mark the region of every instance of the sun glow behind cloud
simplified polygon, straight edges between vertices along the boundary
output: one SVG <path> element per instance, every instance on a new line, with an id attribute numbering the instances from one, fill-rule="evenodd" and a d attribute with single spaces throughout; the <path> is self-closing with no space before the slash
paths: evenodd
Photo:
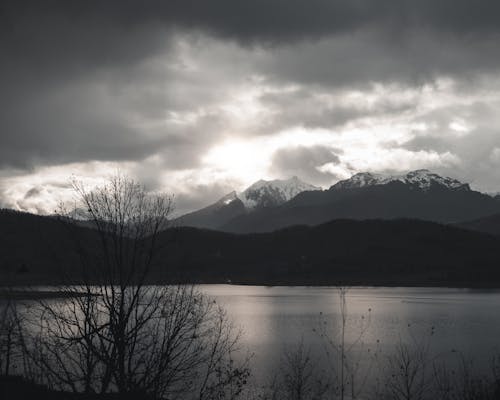
<path id="1" fill-rule="evenodd" d="M 488 110 L 482 103 L 487 102 L 489 107 L 500 104 L 498 94 L 489 87 L 463 93 L 452 78 L 442 77 L 421 85 L 407 85 L 399 83 L 375 83 L 355 88 L 320 86 L 312 84 L 272 80 L 247 61 L 267 63 L 272 57 L 272 51 L 239 47 L 233 43 L 223 43 L 205 37 L 194 44 L 185 39 L 179 41 L 171 54 L 160 56 L 142 65 L 152 77 L 143 86 L 131 83 L 123 93 L 133 93 L 142 88 L 147 99 L 158 100 L 163 105 L 151 110 L 137 98 L 123 104 L 133 111 L 134 135 L 146 142 L 152 139 L 156 143 L 144 156 L 111 162 L 76 162 L 16 172 L 0 182 L 0 193 L 5 206 L 37 212 L 51 212 L 53 205 L 66 196 L 64 186 L 72 174 L 87 176 L 90 186 L 98 183 L 100 178 L 118 169 L 133 176 L 153 189 L 179 194 L 181 198 L 189 198 L 193 208 L 205 205 L 232 190 L 241 190 L 259 179 L 288 178 L 292 173 L 324 188 L 359 171 L 399 172 L 420 168 L 436 168 L 441 172 L 456 169 L 463 161 L 463 150 L 452 147 L 456 140 L 465 140 L 481 127 L 478 116 Z M 273 166 L 277 153 L 298 150 L 314 150 L 323 158 L 307 160 L 306 165 L 294 164 L 293 172 Z M 426 146 L 438 136 L 451 142 L 446 148 Z M 411 148 L 409 144 L 415 138 L 426 143 Z M 115 92 L 109 92 L 106 101 L 113 101 Z M 46 185 L 46 190 L 29 190 Z M 500 86 L 500 79 L 489 84 Z M 489 121 L 496 121 L 490 114 Z M 488 155 L 487 160 L 497 159 Z"/>
<path id="2" fill-rule="evenodd" d="M 337 155 L 338 161 L 315 165 L 316 170 L 331 177 L 326 187 L 359 171 L 402 171 L 419 168 L 448 167 L 457 165 L 461 159 L 449 151 L 439 152 L 428 150 L 410 151 L 399 146 L 413 138 L 416 132 L 425 133 L 434 128 L 429 123 L 415 120 L 422 108 L 417 107 L 412 113 L 404 114 L 362 117 L 331 129 L 305 126 L 296 126 L 260 135 L 250 135 L 245 131 L 259 122 L 271 119 L 275 110 L 265 108 L 258 98 L 270 88 L 257 86 L 252 89 L 242 88 L 216 107 L 223 112 L 226 124 L 224 138 L 202 151 L 199 167 L 174 170 L 167 169 L 159 155 L 151 156 L 141 162 L 112 162 L 74 163 L 69 165 L 40 168 L 32 173 L 22 174 L 4 181 L 3 186 L 4 196 L 13 200 L 5 206 L 33 212 L 51 213 L 60 200 L 71 199 L 67 184 L 72 174 L 84 177 L 90 188 L 102 182 L 103 177 L 118 170 L 131 175 L 151 186 L 169 192 L 188 196 L 190 190 L 218 182 L 223 190 L 241 190 L 259 179 L 287 178 L 286 172 L 278 177 L 273 169 L 273 156 L 279 151 L 298 147 L 309 148 L 320 146 Z M 394 89 L 377 87 L 364 95 L 360 92 L 346 92 L 343 97 L 339 95 L 323 95 L 325 104 L 355 104 L 359 107 L 372 107 Z M 450 134 L 464 136 L 471 129 L 464 118 L 454 117 L 448 123 Z M 204 113 L 170 114 L 173 123 L 189 126 L 197 123 Z M 406 100 L 417 95 L 409 92 L 400 96 Z M 26 196 L 30 189 L 43 187 L 43 190 L 33 191 L 31 196 Z M 422 91 L 424 101 L 430 96 L 429 90 Z M 440 102 L 438 96 L 434 93 L 434 105 Z M 283 88 L 287 93 L 295 88 Z"/>
<path id="3" fill-rule="evenodd" d="M 4 31 L 5 63 L 0 63 L 3 99 L 6 106 L 0 109 L 2 128 L 0 139 L 0 205 L 29 210 L 48 210 L 65 195 L 65 185 L 72 174 L 87 176 L 91 185 L 117 168 L 145 183 L 148 188 L 180 194 L 187 207 L 198 208 L 233 189 L 239 190 L 259 179 L 287 178 L 291 173 L 324 188 L 359 171 L 398 172 L 415 168 L 428 168 L 466 181 L 481 190 L 498 191 L 498 157 L 500 116 L 500 74 L 497 47 L 498 22 L 492 19 L 484 25 L 476 12 L 457 15 L 454 3 L 440 9 L 427 20 L 430 3 L 421 2 L 409 8 L 399 2 L 380 13 L 342 3 L 348 10 L 339 26 L 331 16 L 339 16 L 336 2 L 317 2 L 306 8 L 292 2 L 285 10 L 280 2 L 254 2 L 243 9 L 234 1 L 219 9 L 213 5 L 194 9 L 175 4 L 139 10 L 121 5 L 96 10 L 84 6 L 86 12 L 76 13 L 58 5 L 25 9 L 22 1 L 13 2 L 12 23 L 20 29 Z M 34 32 L 43 32 L 49 40 L 40 42 Z M 401 11 L 411 17 L 401 25 Z M 470 3 L 465 10 L 477 10 L 477 5 Z M 76 23 L 67 25 L 65 15 Z"/>
<path id="4" fill-rule="evenodd" d="M 273 150 L 269 146 L 266 139 L 252 139 L 244 140 L 240 139 L 238 140 L 228 140 L 215 146 L 203 157 L 202 162 L 206 169 L 210 171 L 214 179 L 223 178 L 230 176 L 237 178 L 243 182 L 250 182 L 259 176 L 266 176 L 265 171 L 268 169 L 271 155 Z"/>

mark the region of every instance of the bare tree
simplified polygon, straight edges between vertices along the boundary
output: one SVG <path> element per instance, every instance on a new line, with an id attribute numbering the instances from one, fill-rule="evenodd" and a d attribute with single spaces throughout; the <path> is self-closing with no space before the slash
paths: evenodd
<path id="1" fill-rule="evenodd" d="M 328 392 L 331 387 L 328 382 L 325 373 L 318 368 L 318 360 L 311 355 L 311 349 L 306 346 L 302 340 L 294 347 L 289 347 L 284 350 L 282 358 L 279 365 L 279 372 L 274 375 L 264 394 L 264 399 L 283 400 L 318 400 L 328 398 Z"/>
<path id="2" fill-rule="evenodd" d="M 445 387 L 446 381 L 442 379 L 442 389 L 437 388 L 438 377 L 445 377 L 441 373 L 446 370 L 440 368 L 445 366 L 439 364 L 441 354 L 431 354 L 431 340 L 434 334 L 434 327 L 431 327 L 429 335 L 414 335 L 411 329 L 411 325 L 408 323 L 408 333 L 405 340 L 400 336 L 392 354 L 388 354 L 385 359 L 385 364 L 380 365 L 381 376 L 378 381 L 379 385 L 375 398 L 380 399 L 403 400 L 415 400 L 434 399 L 438 392 L 445 397 Z"/>
<path id="3" fill-rule="evenodd" d="M 452 368 L 444 363 L 436 363 L 433 367 L 434 390 L 429 398 L 438 398 L 444 400 L 494 400 L 500 398 L 499 383 L 499 361 L 498 356 L 493 358 L 492 363 L 491 374 L 480 373 L 475 367 L 473 361 L 464 356 L 461 352 L 455 352 L 458 357 L 458 364 L 456 368 Z"/>
<path id="4" fill-rule="evenodd" d="M 20 340 L 18 319 L 17 306 L 16 302 L 11 298 L 9 290 L 3 292 L 3 301 L 0 302 L 0 374 L 7 375 L 12 374 L 16 367 L 20 357 Z"/>
<path id="5" fill-rule="evenodd" d="M 157 398 L 236 398 L 241 392 L 249 372 L 245 363 L 233 357 L 238 348 L 238 337 L 224 312 L 215 302 L 189 286 L 165 286 L 151 285 L 153 274 L 162 265 L 159 256 L 165 241 L 162 236 L 172 207 L 171 198 L 163 195 L 151 195 L 140 185 L 131 179 L 119 175 L 111 178 L 105 186 L 89 191 L 76 181 L 72 183 L 78 198 L 79 223 L 69 223 L 79 257 L 79 270 L 73 270 L 66 280 L 77 285 L 68 284 L 59 289 L 68 295 L 62 301 L 41 301 L 36 313 L 32 313 L 30 332 L 35 332 L 26 347 L 34 364 L 38 367 L 44 383 L 59 389 L 90 393 L 118 392 L 123 394 L 139 392 Z M 91 226 L 86 231 L 80 225 Z M 68 214 L 63 214 L 66 222 Z"/>
<path id="6" fill-rule="evenodd" d="M 390 374 L 387 378 L 387 382 L 385 387 L 388 398 L 396 400 L 423 400 L 428 395 L 431 388 L 430 383 L 430 378 L 428 374 L 428 363 L 426 350 L 418 346 L 414 348 L 407 344 L 400 342 L 397 346 L 394 354 L 388 358 L 388 365 Z"/>
<path id="7" fill-rule="evenodd" d="M 377 356 L 376 347 L 372 348 L 364 342 L 365 335 L 370 327 L 371 321 L 371 309 L 368 309 L 366 315 L 362 315 L 359 320 L 355 321 L 349 318 L 347 302 L 348 287 L 338 287 L 339 299 L 339 305 L 340 321 L 337 334 L 331 331 L 322 314 L 319 327 L 316 331 L 323 340 L 325 347 L 325 353 L 328 361 L 331 367 L 331 378 L 335 392 L 335 397 L 343 400 L 347 398 L 354 399 L 358 398 L 362 393 L 371 374 L 372 368 Z M 353 322 L 356 326 L 350 326 Z"/>

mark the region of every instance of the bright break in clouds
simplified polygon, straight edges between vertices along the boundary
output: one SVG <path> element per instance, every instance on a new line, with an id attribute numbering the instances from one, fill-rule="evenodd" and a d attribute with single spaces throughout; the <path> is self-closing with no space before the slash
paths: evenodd
<path id="1" fill-rule="evenodd" d="M 0 105 L 0 206 L 50 214 L 60 200 L 69 198 L 68 178 L 75 174 L 93 185 L 118 169 L 140 179 L 149 189 L 175 192 L 178 211 L 197 209 L 233 189 L 240 190 L 259 179 L 286 178 L 295 175 L 312 184 L 326 187 L 359 171 L 398 173 L 412 169 L 426 168 L 470 182 L 473 188 L 493 192 L 500 191 L 500 116 L 500 76 L 498 42 L 500 31 L 500 4 L 496 1 L 311 0 L 203 1 L 40 1 L 6 0 L 0 6 Z"/>

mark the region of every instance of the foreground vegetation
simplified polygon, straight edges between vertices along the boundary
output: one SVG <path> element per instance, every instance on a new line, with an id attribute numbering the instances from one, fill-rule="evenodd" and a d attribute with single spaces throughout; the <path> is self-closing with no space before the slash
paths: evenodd
<path id="1" fill-rule="evenodd" d="M 118 175 L 113 177 L 102 187 L 89 191 L 77 182 L 72 182 L 78 201 L 71 210 L 61 209 L 58 219 L 67 230 L 65 235 L 75 247 L 73 269 L 59 271 L 61 281 L 57 293 L 60 299 L 56 300 L 43 296 L 19 311 L 20 304 L 12 300 L 3 308 L 2 351 L 2 365 L 5 375 L 10 375 L 15 367 L 28 380 L 56 391 L 98 395 L 116 393 L 122 396 L 134 395 L 155 398 L 186 398 L 211 399 L 237 395 L 249 373 L 244 360 L 236 361 L 233 356 L 238 348 L 238 332 L 234 330 L 223 309 L 191 286 L 148 286 L 147 282 L 165 244 L 158 240 L 167 225 L 171 207 L 171 198 L 160 194 L 148 194 L 143 187 L 129 178 Z M 69 219 L 90 224 L 91 228 L 82 234 L 78 223 L 65 223 Z M 78 286 L 71 285 L 75 279 L 79 282 Z"/>

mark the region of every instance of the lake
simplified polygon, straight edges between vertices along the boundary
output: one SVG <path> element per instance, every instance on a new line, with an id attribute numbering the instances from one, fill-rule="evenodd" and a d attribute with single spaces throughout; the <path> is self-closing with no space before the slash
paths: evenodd
<path id="1" fill-rule="evenodd" d="M 348 288 L 345 298 L 345 313 L 341 313 L 341 300 L 338 287 L 276 287 L 229 285 L 200 285 L 199 290 L 212 297 L 224 308 L 235 327 L 241 330 L 241 353 L 237 357 L 249 355 L 253 382 L 259 387 L 269 382 L 277 371 L 283 370 L 287 354 L 293 354 L 301 343 L 305 351 L 309 353 L 318 376 L 332 376 L 333 368 L 338 367 L 343 315 L 345 319 L 344 347 L 347 361 L 351 366 L 356 364 L 356 380 L 365 380 L 362 390 L 373 387 L 377 378 L 386 379 L 391 373 L 386 366 L 400 343 L 408 344 L 412 358 L 424 356 L 427 366 L 446 364 L 449 371 L 459 371 L 460 362 L 473 362 L 471 371 L 477 374 L 490 373 L 492 357 L 500 354 L 500 290 L 455 289 L 449 288 Z M 58 288 L 44 288 L 51 291 Z"/>
<path id="2" fill-rule="evenodd" d="M 394 350 L 395 345 L 401 342 L 428 347 L 432 356 L 447 362 L 461 356 L 473 358 L 476 371 L 489 369 L 492 355 L 500 351 L 500 290 L 484 290 L 441 288 L 352 288 L 348 290 L 346 298 L 347 311 L 345 343 L 349 346 L 355 342 L 352 351 L 356 357 L 366 358 L 363 352 L 377 354 L 379 359 L 383 359 Z M 211 296 L 224 306 L 234 323 L 242 329 L 242 344 L 253 354 L 252 365 L 259 376 L 268 376 L 275 370 L 286 349 L 292 348 L 302 341 L 320 358 L 329 348 L 319 333 L 326 333 L 328 338 L 338 344 L 341 322 L 339 291 L 333 287 L 276 287 L 225 285 L 202 285 L 201 290 Z"/>

